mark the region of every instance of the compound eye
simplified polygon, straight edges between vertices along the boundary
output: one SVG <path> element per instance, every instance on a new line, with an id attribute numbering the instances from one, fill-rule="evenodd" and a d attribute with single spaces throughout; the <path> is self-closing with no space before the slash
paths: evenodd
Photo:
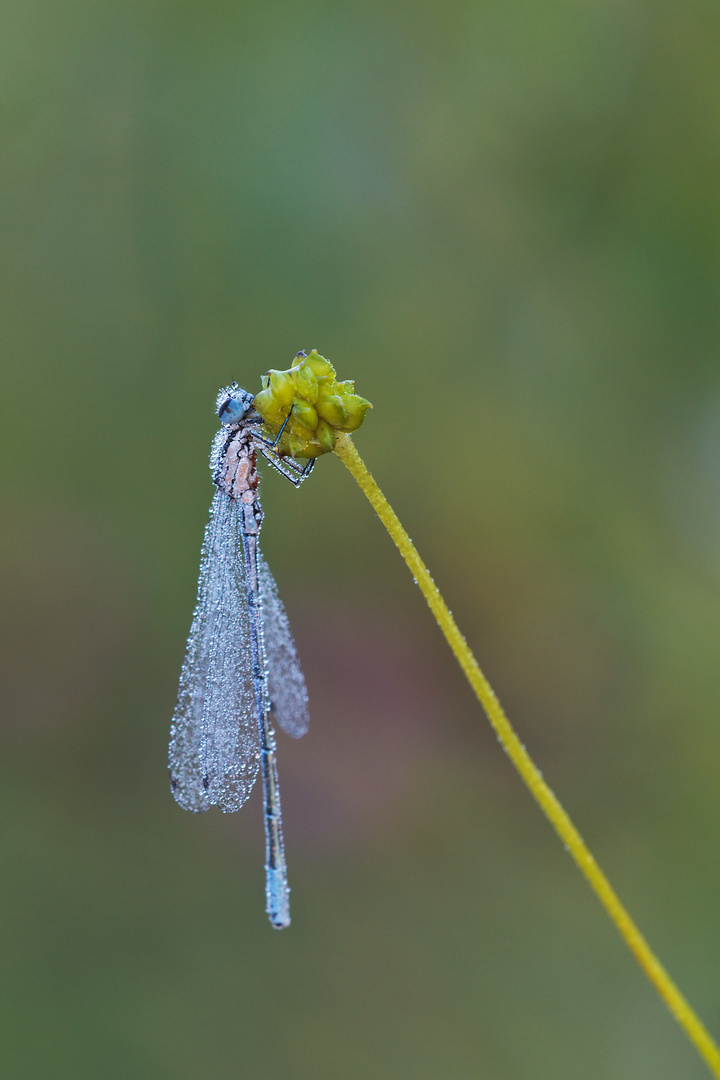
<path id="1" fill-rule="evenodd" d="M 253 396 L 239 389 L 231 393 L 223 393 L 219 396 L 217 404 L 217 413 L 223 424 L 228 425 L 237 423 L 243 419 L 252 404 Z"/>

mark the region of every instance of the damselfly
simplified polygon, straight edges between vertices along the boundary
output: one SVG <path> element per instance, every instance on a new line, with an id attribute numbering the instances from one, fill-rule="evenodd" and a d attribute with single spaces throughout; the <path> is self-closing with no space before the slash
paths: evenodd
<path id="1" fill-rule="evenodd" d="M 257 453 L 262 454 L 272 466 L 296 486 L 311 472 L 313 459 L 302 469 L 293 459 L 281 458 L 259 430 L 263 422 L 252 406 L 253 396 L 234 384 L 220 391 L 216 408 L 223 425 L 212 442 L 211 469 L 216 489 L 202 549 L 197 601 L 181 675 L 178 701 L 172 723 L 169 758 L 172 793 L 181 807 L 198 813 L 214 805 L 226 812 L 237 811 L 248 798 L 258 773 L 262 773 L 266 843 L 266 910 L 273 927 L 281 928 L 290 924 L 288 883 L 283 840 L 275 738 L 269 714 L 287 734 L 298 738 L 306 732 L 309 720 L 306 688 L 289 625 L 272 576 L 257 544 L 263 517 L 258 495 Z"/>

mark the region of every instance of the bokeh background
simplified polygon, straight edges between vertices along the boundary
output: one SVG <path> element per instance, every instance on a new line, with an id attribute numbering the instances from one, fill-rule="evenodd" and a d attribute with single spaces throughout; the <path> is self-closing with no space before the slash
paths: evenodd
<path id="1" fill-rule="evenodd" d="M 720 9 L 716 3 L 627 0 L 356 0 L 250 3 L 245 0 L 6 0 L 0 13 L 2 411 L 0 833 L 2 838 L 0 1072 L 14 1080 L 337 1080 L 669 1080 L 702 1078 L 706 1071 L 639 972 L 499 749 L 398 555 L 339 460 L 326 457 L 301 491 L 266 475 L 264 548 L 287 604 L 308 681 L 314 724 L 303 743 L 281 737 L 280 762 L 294 923 L 275 933 L 264 918 L 262 828 L 257 794 L 238 816 L 179 811 L 167 791 L 166 748 L 211 488 L 207 464 L 216 388 L 234 378 L 253 390 L 267 367 L 287 367 L 298 348 L 318 347 L 376 406 L 355 440 L 419 547 L 526 743 L 663 960 L 716 1034 L 720 1029 L 720 390 L 718 296 L 720 281 Z"/>

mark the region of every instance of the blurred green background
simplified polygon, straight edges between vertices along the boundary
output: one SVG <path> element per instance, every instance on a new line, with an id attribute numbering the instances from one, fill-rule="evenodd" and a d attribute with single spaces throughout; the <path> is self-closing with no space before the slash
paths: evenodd
<path id="1" fill-rule="evenodd" d="M 322 2 L 7 0 L 1 11 L 2 412 L 0 833 L 3 851 L 0 1073 L 13 1079 L 400 1080 L 695 1080 L 706 1071 L 646 983 L 499 749 L 391 542 L 337 459 L 325 458 L 299 493 L 272 473 L 263 483 L 264 550 L 281 586 L 307 676 L 314 725 L 301 744 L 281 737 L 280 760 L 294 926 L 277 934 L 264 918 L 262 828 L 257 793 L 239 816 L 182 814 L 168 794 L 165 745 L 195 593 L 199 549 L 212 491 L 207 464 L 216 388 L 234 378 L 254 390 L 267 367 L 287 367 L 298 348 L 318 347 L 376 406 L 355 441 L 419 547 L 520 733 L 657 951 L 711 1028 L 719 1032 L 720 392 L 718 293 L 720 282 L 720 9 L 716 3 L 619 0 Z"/>

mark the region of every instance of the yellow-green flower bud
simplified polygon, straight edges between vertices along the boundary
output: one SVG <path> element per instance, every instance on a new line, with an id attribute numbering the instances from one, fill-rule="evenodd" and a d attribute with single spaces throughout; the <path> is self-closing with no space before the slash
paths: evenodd
<path id="1" fill-rule="evenodd" d="M 279 405 L 285 407 L 285 415 L 289 411 L 295 396 L 295 387 L 289 373 L 271 369 L 267 374 L 269 379 L 269 387 Z"/>
<path id="2" fill-rule="evenodd" d="M 316 406 L 317 412 L 319 416 L 333 426 L 337 428 L 341 427 L 346 418 L 346 412 L 341 399 L 338 395 L 323 389 L 319 394 L 317 399 Z"/>
<path id="3" fill-rule="evenodd" d="M 317 399 L 318 393 L 318 380 L 309 366 L 303 360 L 299 366 L 292 369 L 292 377 L 295 384 L 298 396 L 313 405 Z"/>
<path id="4" fill-rule="evenodd" d="M 308 355 L 298 354 L 289 370 L 284 372 L 271 369 L 262 379 L 263 390 L 254 398 L 254 406 L 270 432 L 277 433 L 287 422 L 276 448 L 279 455 L 301 458 L 312 458 L 333 451 L 338 432 L 352 432 L 360 426 L 368 409 L 372 407 L 368 401 L 354 393 L 354 381 L 337 382 L 333 365 L 314 350 Z"/>
<path id="5" fill-rule="evenodd" d="M 343 432 L 353 432 L 362 424 L 368 409 L 372 407 L 369 401 L 357 395 L 353 394 L 344 397 L 343 402 L 346 413 L 346 418 L 344 422 L 340 427 Z"/>
<path id="6" fill-rule="evenodd" d="M 287 414 L 287 408 L 282 408 L 269 386 L 257 394 L 253 401 L 254 408 L 260 415 L 265 423 L 271 428 L 275 427 L 279 429 L 284 421 Z"/>
<path id="7" fill-rule="evenodd" d="M 317 426 L 318 422 L 318 415 L 316 409 L 306 401 L 296 398 L 292 410 L 292 416 L 291 423 L 296 422 L 309 430 L 311 438 Z"/>
<path id="8" fill-rule="evenodd" d="M 318 422 L 315 434 L 315 439 L 319 446 L 321 454 L 331 452 L 334 448 L 336 440 L 336 432 L 329 424 L 322 420 Z"/>
<path id="9" fill-rule="evenodd" d="M 313 455 L 308 455 L 306 451 L 309 445 L 308 440 L 302 436 L 287 432 L 287 429 L 282 438 L 278 448 L 282 454 L 288 455 L 292 457 L 298 457 L 315 456 Z"/>
<path id="10" fill-rule="evenodd" d="M 328 377 L 334 379 L 335 375 L 334 369 L 331 363 L 317 353 L 317 349 L 313 349 L 308 355 L 304 362 L 318 379 Z"/>
<path id="11" fill-rule="evenodd" d="M 307 428 L 303 425 L 291 421 L 286 430 L 291 435 L 301 439 L 305 442 L 308 443 L 313 441 L 315 437 L 315 431 Z"/>

